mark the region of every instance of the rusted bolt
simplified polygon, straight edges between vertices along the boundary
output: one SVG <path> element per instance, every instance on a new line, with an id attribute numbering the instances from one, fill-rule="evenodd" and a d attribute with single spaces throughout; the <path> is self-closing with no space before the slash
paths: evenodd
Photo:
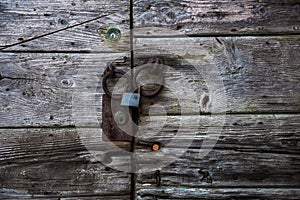
<path id="1" fill-rule="evenodd" d="M 160 145 L 158 144 L 153 144 L 152 147 L 153 152 L 154 151 L 158 151 L 160 149 Z"/>
<path id="2" fill-rule="evenodd" d="M 115 113 L 115 120 L 118 125 L 121 126 L 125 125 L 127 121 L 127 117 L 125 113 L 121 111 L 119 111 Z"/>
<path id="3" fill-rule="evenodd" d="M 109 27 L 106 32 L 105 37 L 106 40 L 110 42 L 115 42 L 113 43 L 118 42 L 121 38 L 121 32 L 119 28 L 115 27 Z"/>

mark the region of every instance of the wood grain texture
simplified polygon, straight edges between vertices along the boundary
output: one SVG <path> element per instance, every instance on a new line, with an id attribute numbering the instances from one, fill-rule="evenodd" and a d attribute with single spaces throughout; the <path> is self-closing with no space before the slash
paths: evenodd
<path id="1" fill-rule="evenodd" d="M 228 188 L 218 189 L 197 189 L 175 188 L 152 188 L 150 189 L 143 189 L 138 192 L 137 200 L 150 200 L 155 199 L 159 200 L 163 199 L 165 200 L 180 199 L 209 199 L 236 200 L 244 199 L 251 200 L 280 200 L 284 199 L 293 200 L 297 200 L 300 194 L 300 189 L 252 189 L 236 188 L 232 189 Z"/>
<path id="2" fill-rule="evenodd" d="M 299 143 L 300 135 L 298 128 L 300 124 L 300 115 L 288 115 L 284 114 L 276 115 L 232 115 L 222 116 L 218 115 L 206 116 L 201 115 L 197 116 L 144 116 L 140 117 L 139 124 L 141 126 L 138 137 L 142 141 L 160 142 L 162 145 L 166 145 L 170 148 L 186 148 L 180 142 L 173 145 L 168 145 L 175 137 L 184 140 L 189 139 L 193 141 L 190 147 L 193 148 L 200 148 L 202 144 L 203 140 L 207 139 L 210 135 L 219 131 L 220 137 L 214 148 L 219 149 L 229 149 L 241 151 L 279 153 L 295 154 L 299 153 L 300 149 Z"/>
<path id="3" fill-rule="evenodd" d="M 0 2 L 0 47 L 5 48 L 6 51 L 75 51 L 84 52 L 99 51 L 103 52 L 120 51 L 124 51 L 129 49 L 129 1 L 114 1 L 110 0 L 104 1 L 99 1 L 95 0 L 89 1 L 82 0 L 44 1 L 37 1 L 31 0 L 27 1 L 11 0 L 5 0 Z M 105 40 L 103 32 L 110 26 L 114 26 L 120 28 L 122 35 L 121 41 L 115 43 L 111 43 Z"/>
<path id="4" fill-rule="evenodd" d="M 6 198 L 9 199 L 27 199 L 44 200 L 44 199 L 51 200 L 58 200 L 56 199 L 65 200 L 107 200 L 108 198 L 112 200 L 126 200 L 130 199 L 130 195 L 114 196 L 96 196 L 98 195 L 93 196 L 89 195 L 84 196 L 77 195 L 79 196 L 66 197 L 56 196 L 56 198 L 53 194 L 51 197 L 44 195 L 14 195 Z"/>
<path id="5" fill-rule="evenodd" d="M 180 97 L 180 103 L 172 91 L 165 89 L 159 96 L 150 99 L 142 98 L 141 115 L 148 115 L 150 107 L 152 114 L 160 115 L 162 105 L 168 114 L 199 114 L 199 110 L 203 113 L 210 113 L 215 98 L 219 98 L 220 90 L 209 89 L 207 85 L 216 80 L 220 81 L 221 85 L 226 93 L 227 102 L 221 102 L 226 105 L 226 112 L 237 113 L 259 113 L 263 112 L 270 113 L 299 112 L 300 84 L 299 63 L 295 58 L 299 57 L 299 37 L 295 36 L 284 37 L 210 38 L 185 38 L 176 40 L 177 48 L 173 49 L 174 39 L 137 39 L 136 50 L 136 64 L 144 64 L 150 56 L 161 56 L 168 65 L 175 69 L 174 73 L 166 73 L 166 84 L 176 86 L 175 94 Z M 127 53 L 106 54 L 78 54 L 56 53 L 41 54 L 37 53 L 20 54 L 14 53 L 2 53 L 0 62 L 1 76 L 0 86 L 2 99 L 0 115 L 2 120 L 0 122 L 0 127 L 23 126 L 67 126 L 75 124 L 76 118 L 73 114 L 74 108 L 80 108 L 96 109 L 95 113 L 87 114 L 82 122 L 85 126 L 94 126 L 100 124 L 95 117 L 101 117 L 101 96 L 102 92 L 101 83 L 101 75 L 108 62 L 119 62 L 120 67 L 129 66 L 129 61 Z M 196 99 L 191 99 L 189 95 L 190 90 L 196 95 Z M 87 101 L 83 102 L 77 101 L 83 98 Z M 75 100 L 71 101 L 75 93 Z M 80 102 L 74 106 L 76 101 Z"/>
<path id="6" fill-rule="evenodd" d="M 219 129 L 220 125 L 220 116 L 168 116 L 166 120 L 161 117 L 143 117 L 140 124 L 143 128 L 140 132 L 136 149 L 137 155 L 144 158 L 139 160 L 139 166 L 151 169 L 154 165 L 158 161 L 159 157 L 148 157 L 145 153 L 150 152 L 150 147 L 145 146 L 145 142 L 151 143 L 160 143 L 162 148 L 158 154 L 166 160 L 177 156 L 174 163 L 161 169 L 161 186 L 177 186 L 200 187 L 206 186 L 221 187 L 292 186 L 299 186 L 300 174 L 299 168 L 300 162 L 299 149 L 299 141 L 300 133 L 298 129 L 299 125 L 299 115 L 228 115 L 224 126 Z M 155 185 L 156 181 L 154 173 L 147 173 L 141 175 L 138 180 L 141 187 L 146 189 L 146 184 Z M 209 150 L 210 146 L 203 146 L 205 141 L 209 141 L 216 134 L 220 134 L 216 144 L 210 152 L 204 158 L 201 153 L 204 148 Z M 202 180 L 204 171 L 210 175 L 206 179 Z M 186 152 L 180 158 L 178 157 L 185 148 Z M 188 140 L 192 141 L 190 146 L 185 146 Z M 151 126 L 146 125 L 151 122 Z M 162 124 L 163 120 L 167 123 Z"/>
<path id="7" fill-rule="evenodd" d="M 117 61 L 120 67 L 129 69 L 129 26 L 130 2 L 109 0 L 50 0 L 40 1 L 2 0 L 0 6 L 0 198 L 25 199 L 131 199 L 132 184 L 136 184 L 137 199 L 300 199 L 299 115 L 300 109 L 299 60 L 300 1 L 296 0 L 286 0 L 279 2 L 263 0 L 211 1 L 155 1 L 134 0 L 134 51 L 136 65 L 143 64 L 151 57 L 158 56 L 164 59 L 166 65 L 171 66 L 174 71 L 164 71 L 165 81 L 176 90 L 166 87 L 160 95 L 152 99 L 142 98 L 139 123 L 141 127 L 135 149 L 139 164 L 149 168 L 158 160 L 145 156 L 154 142 L 161 143 L 162 149 L 157 153 L 166 160 L 187 148 L 186 140 L 192 141 L 189 149 L 172 163 L 160 169 L 160 186 L 154 172 L 139 174 L 136 181 L 132 182 L 131 175 L 116 169 L 128 168 L 127 163 L 132 159 L 125 156 L 122 150 L 116 151 L 111 144 L 102 141 L 100 136 L 102 101 L 101 76 L 108 62 Z M 214 137 L 222 128 L 222 133 L 213 149 L 204 159 L 199 152 L 206 139 L 210 138 L 209 129 Z M 118 27 L 122 34 L 121 40 L 115 43 L 104 38 L 108 27 Z M 114 144 L 127 151 L 131 149 L 130 143 L 120 142 Z M 219 115 L 211 115 L 216 105 L 227 105 L 217 111 Z M 174 144 L 170 143 L 176 134 L 178 142 Z M 222 122 L 225 112 L 231 114 L 226 116 L 224 126 Z M 188 35 L 206 37 L 185 37 Z M 94 157 L 91 150 L 99 156 Z M 103 164 L 108 163 L 116 168 Z"/>
<path id="8" fill-rule="evenodd" d="M 260 0 L 262 1 L 252 0 L 224 1 L 203 1 L 199 0 L 189 1 L 171 1 L 165 0 L 161 1 L 155 0 L 148 1 L 142 0 L 135 0 L 134 3 L 135 34 L 138 36 L 157 36 L 166 35 L 164 36 L 192 34 L 201 35 L 234 35 L 279 34 L 288 34 L 299 33 L 300 19 L 299 13 L 300 11 L 300 2 L 297 0 L 274 1 Z M 170 31 L 175 30 L 174 32 Z"/>
<path id="9" fill-rule="evenodd" d="M 283 37 L 238 37 L 196 38 L 140 38 L 136 40 L 135 49 L 136 64 L 144 64 L 151 57 L 157 56 L 165 60 L 165 64 L 173 69 L 165 72 L 165 89 L 159 96 L 149 99 L 144 98 L 142 113 L 147 113 L 150 106 L 158 103 L 165 107 L 167 114 L 180 114 L 185 113 L 189 114 L 202 112 L 214 112 L 213 103 L 216 105 L 226 104 L 226 112 L 234 113 L 287 112 L 299 112 L 300 108 L 299 99 L 299 82 L 300 78 L 299 67 L 299 62 L 296 58 L 300 56 L 299 36 L 285 36 Z M 196 95 L 196 99 L 191 97 Z"/>
<path id="10" fill-rule="evenodd" d="M 94 117 L 97 116 L 101 119 L 102 105 L 102 92 L 101 76 L 108 62 L 119 62 L 121 66 L 124 61 L 127 54 L 61 54 L 57 53 L 45 54 L 34 53 L 30 54 L 15 54 L 1 53 L 0 69 L 1 79 L 0 83 L 1 87 L 1 112 L 0 127 L 45 126 L 69 126 L 75 124 L 76 119 L 81 118 L 86 125 L 91 126 L 99 125 L 99 121 Z M 87 106 L 90 108 L 98 107 L 95 115 L 88 113 L 83 117 L 79 111 Z M 83 99 L 87 102 L 77 103 Z M 74 110 L 79 112 L 74 114 Z"/>
<path id="11" fill-rule="evenodd" d="M 108 196 L 119 196 L 113 199 L 127 199 L 130 194 L 130 175 L 113 169 L 104 165 L 90 154 L 82 143 L 80 134 L 74 129 L 0 129 L 0 141 L 1 145 L 0 152 L 0 159 L 1 167 L 0 172 L 1 176 L 0 181 L 1 185 L 0 194 L 0 198 L 8 197 L 25 199 L 34 197 L 41 198 L 55 198 L 71 197 L 100 196 L 95 199 L 104 199 Z M 111 159 L 121 160 L 120 155 L 117 154 L 111 155 Z M 105 144 L 99 143 L 100 147 L 103 146 L 103 153 L 109 153 L 109 149 L 105 149 Z M 119 144 L 119 146 L 129 150 L 131 145 L 127 144 Z"/>
<path id="12" fill-rule="evenodd" d="M 213 150 L 203 159 L 199 154 L 199 149 L 189 149 L 186 153 L 170 165 L 161 169 L 160 174 L 161 179 L 160 186 L 178 187 L 176 186 L 200 187 L 257 187 L 261 186 L 266 187 L 286 187 L 290 186 L 299 188 L 299 180 L 300 176 L 299 167 L 299 156 L 286 154 L 267 153 L 245 152 L 237 150 Z M 157 186 L 156 176 L 152 173 L 148 172 L 140 176 L 138 182 L 144 188 L 151 186 Z M 173 155 L 183 150 L 182 148 L 174 148 L 165 150 L 164 154 Z M 141 161 L 140 166 L 147 166 L 151 167 L 149 162 L 146 164 Z M 158 160 L 152 158 L 152 162 L 157 162 Z M 208 176 L 203 176 L 205 172 Z M 169 159 L 167 156 L 165 159 Z"/>

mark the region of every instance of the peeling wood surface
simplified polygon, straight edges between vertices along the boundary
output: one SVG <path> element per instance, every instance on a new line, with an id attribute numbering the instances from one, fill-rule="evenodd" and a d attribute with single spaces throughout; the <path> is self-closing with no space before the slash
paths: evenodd
<path id="1" fill-rule="evenodd" d="M 169 30 L 176 30 L 175 35 L 193 34 L 200 35 L 246 35 L 269 34 L 290 34 L 299 33 L 300 19 L 299 13 L 300 11 L 300 5 L 298 0 L 271 1 L 263 0 L 259 1 L 255 0 L 221 1 L 202 1 L 198 0 L 192 1 L 183 1 L 153 0 L 149 1 L 141 0 L 134 0 L 135 34 L 138 36 L 163 36 L 161 35 L 169 36 L 174 34 Z"/>
<path id="2" fill-rule="evenodd" d="M 130 175 L 113 169 L 104 165 L 92 157 L 87 150 L 82 144 L 79 133 L 74 129 L 1 129 L 0 132 L 0 162 L 1 167 L 0 172 L 1 176 L 0 180 L 1 184 L 0 197 L 18 197 L 24 199 L 27 197 L 69 197 L 92 196 L 99 195 L 96 199 L 106 199 L 100 196 L 110 196 L 119 195 L 114 199 L 127 199 L 130 192 Z M 127 142 L 119 146 L 128 150 L 131 148 Z M 109 150 L 103 150 L 103 154 L 109 152 Z"/>
<path id="3" fill-rule="evenodd" d="M 39 1 L 31 0 L 27 1 L 11 0 L 4 0 L 0 2 L 0 49 L 4 49 L 10 51 L 77 51 L 81 52 L 102 51 L 110 52 L 115 51 L 125 51 L 129 49 L 129 1 L 117 1 L 109 0 L 103 1 L 91 0 L 87 1 L 83 0 L 71 0 Z M 119 27 L 122 33 L 122 38 L 117 44 L 111 44 L 105 40 L 104 34 L 101 32 L 111 26 Z"/>

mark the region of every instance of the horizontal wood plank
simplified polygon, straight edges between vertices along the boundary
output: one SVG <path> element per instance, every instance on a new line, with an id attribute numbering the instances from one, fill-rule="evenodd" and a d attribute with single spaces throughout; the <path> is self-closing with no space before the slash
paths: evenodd
<path id="1" fill-rule="evenodd" d="M 260 186 L 265 187 L 286 187 L 288 186 L 299 187 L 299 181 L 300 175 L 299 168 L 300 164 L 298 155 L 277 153 L 260 153 L 235 150 L 212 150 L 207 156 L 203 158 L 200 156 L 199 149 L 189 149 L 186 153 L 170 165 L 165 167 L 160 170 L 160 178 L 161 176 L 160 186 L 173 187 L 181 186 L 196 187 L 256 187 Z M 139 176 L 138 182 L 146 188 L 149 186 L 157 186 L 157 180 L 154 172 L 148 172 Z M 153 158 L 150 162 L 144 155 L 144 161 L 139 162 L 139 166 L 143 166 L 143 170 L 154 165 L 155 162 L 159 162 L 161 160 Z M 182 151 L 180 148 L 164 149 L 165 160 L 169 159 L 168 155 L 174 155 Z"/>
<path id="2" fill-rule="evenodd" d="M 136 45 L 138 49 L 135 62 L 143 65 L 150 57 L 159 56 L 165 60 L 165 64 L 171 67 L 176 72 L 164 72 L 166 85 L 172 86 L 173 91 L 166 87 L 161 94 L 153 98 L 142 98 L 141 115 L 148 115 L 150 110 L 152 115 L 160 115 L 164 108 L 168 115 L 189 114 L 217 112 L 213 110 L 215 104 L 219 102 L 224 107 L 220 112 L 235 113 L 296 113 L 300 111 L 299 95 L 299 82 L 300 78 L 298 60 L 293 58 L 299 57 L 299 37 L 294 35 L 289 37 L 279 37 L 215 38 L 192 38 L 176 39 L 177 48 L 173 49 L 174 39 L 140 39 Z M 129 68 L 128 53 L 104 54 L 78 54 L 56 53 L 41 54 L 37 53 L 20 54 L 14 53 L 1 53 L 1 67 L 1 100 L 0 127 L 31 126 L 67 126 L 76 124 L 76 114 L 83 119 L 82 124 L 88 126 L 99 126 L 99 118 L 101 122 L 102 93 L 101 76 L 108 62 L 118 62 L 120 66 Z M 85 108 L 94 111 L 83 116 L 80 112 L 74 113 L 74 109 L 78 111 Z M 195 98 L 191 98 L 190 93 L 194 95 Z M 217 79 L 217 85 L 213 85 Z M 221 96 L 225 93 L 225 99 Z"/>
<path id="3" fill-rule="evenodd" d="M 197 189 L 175 188 L 151 188 L 149 189 L 142 189 L 138 191 L 138 195 L 137 200 L 150 200 L 155 199 L 159 200 L 164 199 L 162 200 L 183 199 L 205 199 L 209 200 L 213 199 L 214 200 L 219 199 L 238 200 L 242 199 L 255 200 L 280 200 L 284 199 L 291 200 L 297 200 L 300 194 L 300 189 L 273 189 L 269 188 L 261 189 L 253 189 L 235 188 L 231 189 L 226 188 L 220 189 Z"/>
<path id="4" fill-rule="evenodd" d="M 105 165 L 90 154 L 82 142 L 82 135 L 76 129 L 1 129 L 0 132 L 0 164 L 1 162 L 0 177 L 1 186 L 0 193 L 1 197 L 25 198 L 34 197 L 42 197 L 44 198 L 59 197 L 94 196 L 99 195 L 98 199 L 104 199 L 108 196 L 120 196 L 119 199 L 123 199 L 130 194 L 130 175 Z M 103 154 L 111 152 L 106 148 L 104 143 L 99 143 L 99 148 L 103 150 Z M 120 148 L 130 150 L 130 144 L 125 143 L 123 144 L 118 144 Z M 121 160 L 122 155 L 118 154 L 113 154 L 110 159 L 114 159 Z M 122 165 L 122 162 L 116 164 Z"/>
<path id="5" fill-rule="evenodd" d="M 130 195 L 125 195 L 127 196 L 108 196 L 110 197 L 104 196 L 95 196 L 83 197 L 79 197 L 65 198 L 61 198 L 61 200 L 73 200 L 77 199 L 86 200 L 107 200 L 108 198 L 114 200 L 126 200 L 130 199 Z"/>
<path id="6" fill-rule="evenodd" d="M 202 112 L 207 113 L 213 112 L 242 113 L 248 112 L 252 113 L 271 112 L 269 113 L 288 112 L 300 112 L 299 98 L 300 84 L 299 62 L 296 58 L 300 56 L 299 36 L 287 36 L 285 37 L 247 37 L 187 38 L 140 38 L 136 40 L 135 49 L 135 61 L 137 65 L 146 63 L 150 57 L 160 57 L 171 70 L 166 70 L 165 75 L 165 88 L 158 97 L 150 98 L 142 98 L 143 106 L 141 110 L 142 114 L 148 114 L 150 106 L 155 114 L 156 110 L 161 111 L 161 107 L 165 107 L 165 112 L 169 114 L 190 114 Z"/>
<path id="7" fill-rule="evenodd" d="M 232 120 L 229 120 L 215 149 L 204 159 L 197 158 L 199 145 L 201 144 L 201 133 L 205 128 L 200 128 L 200 134 L 197 134 L 196 142 L 191 147 L 186 154 L 177 160 L 171 165 L 161 170 L 161 185 L 171 187 L 181 185 L 185 187 L 222 186 L 238 187 L 243 186 L 270 186 L 274 187 L 283 186 L 299 186 L 299 144 L 299 135 L 297 130 L 298 116 L 277 115 L 264 117 L 264 115 L 256 117 L 234 115 Z M 99 190 L 91 191 L 94 186 L 98 188 L 107 187 L 111 176 L 120 183 L 125 184 L 117 177 L 119 173 L 102 165 L 97 161 L 93 160 L 86 151 L 78 137 L 79 135 L 75 130 L 43 129 L 1 129 L 1 150 L 2 182 L 6 189 L 2 191 L 6 196 L 15 194 L 20 197 L 26 197 L 26 186 L 36 188 L 28 191 L 37 195 L 51 196 L 60 195 L 60 191 L 71 189 L 70 196 L 96 194 L 101 195 L 106 192 Z M 149 189 L 149 184 L 156 187 L 156 180 L 152 173 L 141 175 L 138 180 L 144 190 Z M 150 133 L 143 131 L 145 134 L 143 139 L 151 142 L 156 141 L 164 142 L 170 136 L 174 129 L 166 125 L 165 136 L 158 140 L 154 137 L 144 138 Z M 201 180 L 203 176 L 198 172 L 208 172 L 211 179 Z M 118 158 L 122 154 L 115 154 L 117 163 L 122 164 L 122 159 Z M 143 152 L 149 149 L 142 146 L 138 151 Z M 73 181 L 77 184 L 72 184 L 72 177 L 82 177 Z M 183 149 L 172 147 L 171 152 Z M 101 175 L 106 177 L 106 181 L 102 182 Z M 195 131 L 192 122 L 190 132 Z M 173 117 L 171 125 L 177 124 Z M 183 135 L 188 136 L 188 127 Z M 88 181 L 90 181 L 89 188 L 85 188 Z M 70 185 L 75 187 L 77 191 L 73 191 Z M 27 184 L 18 184 L 25 180 Z M 58 180 L 61 184 L 56 186 Z M 78 191 L 78 186 L 83 190 Z M 158 122 L 162 120 L 157 117 Z M 41 181 L 47 185 L 40 184 Z M 129 149 L 129 143 L 126 148 Z"/>
<path id="8" fill-rule="evenodd" d="M 129 50 L 129 1 L 99 1 L 95 0 L 89 1 L 76 0 L 50 1 L 37 1 L 31 0 L 27 1 L 9 0 L 5 0 L 0 2 L 0 23 L 1 27 L 0 36 L 0 48 L 9 51 L 76 51 L 85 52 L 98 51 L 105 52 Z M 105 37 L 105 32 L 110 26 L 118 27 L 121 31 L 121 40 L 116 43 L 110 43 Z"/>
<path id="9" fill-rule="evenodd" d="M 85 195 L 81 196 L 80 195 L 71 197 L 64 198 L 66 197 L 56 196 L 52 195 L 51 197 L 44 195 L 19 195 L 21 194 L 15 195 L 15 194 L 10 196 L 8 195 L 2 198 L 12 199 L 16 198 L 17 199 L 28 199 L 43 200 L 47 199 L 48 200 L 58 200 L 56 199 L 65 200 L 79 200 L 77 199 L 84 200 L 107 200 L 108 196 L 88 196 L 90 195 L 84 196 Z M 109 199 L 114 200 L 126 200 L 130 199 L 130 195 L 123 195 L 121 196 L 109 196 Z"/>
<path id="10" fill-rule="evenodd" d="M 158 142 L 171 148 L 185 148 L 184 143 L 169 144 L 175 137 L 179 140 L 192 140 L 190 148 L 200 148 L 204 139 L 208 139 L 211 134 L 219 134 L 219 139 L 214 148 L 219 149 L 229 149 L 243 151 L 278 153 L 285 153 L 296 154 L 300 152 L 300 148 L 299 144 L 300 134 L 298 128 L 300 124 L 300 115 L 289 115 L 281 114 L 279 115 L 229 115 L 225 116 L 217 115 L 210 116 L 205 115 L 193 116 L 148 116 L 140 117 L 139 123 L 140 129 L 138 139 L 142 141 Z"/>
<path id="11" fill-rule="evenodd" d="M 134 0 L 134 14 L 135 36 L 163 36 L 192 34 L 201 35 L 241 35 L 274 34 L 290 34 L 299 33 L 300 27 L 300 17 L 298 13 L 300 12 L 300 5 L 298 0 L 275 1 L 259 0 L 245 0 L 231 1 L 227 0 L 223 1 L 201 1 L 197 0 L 193 1 L 182 1 L 154 0 L 150 1 L 140 0 Z"/>
<path id="12" fill-rule="evenodd" d="M 162 163 L 163 168 L 160 170 L 161 180 L 161 186 L 172 187 L 178 186 L 199 187 L 208 186 L 219 187 L 280 186 L 299 186 L 300 174 L 299 140 L 300 134 L 298 129 L 299 125 L 299 115 L 228 115 L 223 128 L 221 123 L 220 116 L 168 116 L 166 120 L 161 117 L 142 118 L 140 126 L 144 127 L 140 131 L 136 149 L 138 159 L 138 164 L 145 171 L 157 166 L 155 163 Z M 138 179 L 139 183 L 147 188 L 147 183 L 151 186 L 156 185 L 156 177 L 154 172 L 142 174 Z M 145 144 L 153 144 L 158 143 L 162 146 L 156 157 L 149 153 L 151 148 Z M 212 141 L 212 136 L 216 137 L 216 135 L 220 134 L 215 145 L 202 147 L 206 141 Z M 202 156 L 203 149 L 208 149 L 208 155 Z M 207 176 L 204 180 L 203 172 L 207 172 Z M 167 165 L 171 159 L 175 161 L 171 164 Z M 189 140 L 191 146 L 186 146 Z M 186 152 L 181 156 L 184 151 Z"/>
<path id="13" fill-rule="evenodd" d="M 82 124 L 89 126 L 99 126 L 99 121 L 95 116 L 101 120 L 102 106 L 102 75 L 104 70 L 109 62 L 114 62 L 118 63 L 122 66 L 127 58 L 127 54 L 63 54 L 55 53 L 43 54 L 19 54 L 1 53 L 1 76 L 0 85 L 1 89 L 0 118 L 0 127 L 45 126 L 74 126 L 76 121 L 82 119 Z M 97 110 L 93 114 L 85 112 L 86 114 L 82 116 L 83 110 L 87 107 L 92 109 L 96 106 Z"/>

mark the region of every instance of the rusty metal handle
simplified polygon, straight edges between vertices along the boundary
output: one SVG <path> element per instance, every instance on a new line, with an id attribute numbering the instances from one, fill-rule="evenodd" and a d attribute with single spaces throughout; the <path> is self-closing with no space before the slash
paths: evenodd
<path id="1" fill-rule="evenodd" d="M 109 90 L 107 86 L 107 81 L 111 78 L 112 78 L 117 74 L 118 74 L 122 75 L 122 77 L 124 76 L 128 81 L 129 79 L 129 78 L 124 71 L 117 69 L 115 69 L 110 63 L 106 69 L 105 69 L 102 82 L 103 89 L 106 94 L 111 98 L 118 99 L 122 98 L 122 96 L 120 95 L 116 96 L 116 95 L 113 96 L 111 92 Z"/>
<path id="2" fill-rule="evenodd" d="M 164 82 L 164 77 L 160 74 L 159 73 L 159 65 L 164 63 L 163 62 L 161 59 L 157 58 L 152 58 L 146 63 L 149 63 L 153 64 L 151 71 L 152 73 L 159 74 L 161 79 L 161 82 L 158 88 L 151 93 L 149 94 L 144 93 L 141 88 L 141 95 L 145 97 L 153 97 L 157 95 L 162 91 Z M 144 70 L 149 68 L 149 65 L 145 65 L 141 67 L 134 73 L 134 84 L 136 84 L 135 87 L 137 87 L 137 80 L 136 80 L 139 73 Z"/>

